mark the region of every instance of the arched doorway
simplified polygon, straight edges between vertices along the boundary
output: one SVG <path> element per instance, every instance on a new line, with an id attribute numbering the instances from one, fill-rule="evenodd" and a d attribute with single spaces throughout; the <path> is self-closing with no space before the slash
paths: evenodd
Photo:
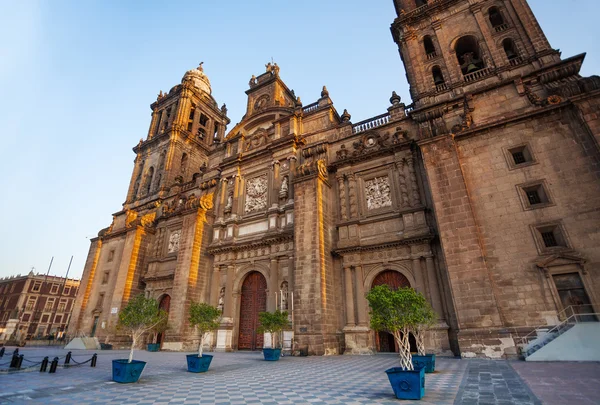
<path id="1" fill-rule="evenodd" d="M 259 324 L 258 317 L 258 313 L 266 311 L 266 302 L 267 296 L 266 292 L 267 286 L 267 282 L 264 276 L 255 270 L 247 275 L 242 285 L 241 292 L 242 292 L 240 306 L 239 329 L 238 350 L 253 350 L 262 348 L 263 344 L 263 335 L 257 332 Z"/>
<path id="2" fill-rule="evenodd" d="M 403 287 L 411 287 L 409 280 L 404 275 L 399 272 L 391 270 L 385 270 L 377 275 L 373 281 L 371 288 L 380 285 L 388 285 L 393 290 Z M 376 344 L 378 352 L 399 352 L 394 337 L 390 333 L 384 332 L 376 332 Z M 409 340 L 411 353 L 417 350 L 415 337 L 410 333 Z"/>
<path id="3" fill-rule="evenodd" d="M 159 309 L 167 312 L 167 314 L 169 313 L 170 305 L 170 296 L 168 295 L 164 295 L 159 302 Z M 160 332 L 157 336 L 157 340 L 156 342 L 157 344 L 161 344 L 164 339 L 164 332 Z"/>

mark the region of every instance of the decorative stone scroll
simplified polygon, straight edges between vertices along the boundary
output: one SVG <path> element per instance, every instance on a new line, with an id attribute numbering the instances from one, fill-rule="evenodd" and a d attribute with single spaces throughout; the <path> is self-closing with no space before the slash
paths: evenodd
<path id="1" fill-rule="evenodd" d="M 168 251 L 168 253 L 174 253 L 178 251 L 179 249 L 179 245 L 181 233 L 181 231 L 174 231 L 176 232 L 172 232 L 169 238 Z"/>
<path id="2" fill-rule="evenodd" d="M 247 181 L 246 188 L 245 213 L 249 213 L 255 211 L 261 210 L 266 208 L 267 204 L 267 194 L 268 184 L 267 175 L 256 177 Z"/>
<path id="3" fill-rule="evenodd" d="M 392 205 L 389 181 L 387 176 L 385 177 L 378 177 L 365 181 L 365 193 L 368 210 L 372 210 L 390 206 Z"/>

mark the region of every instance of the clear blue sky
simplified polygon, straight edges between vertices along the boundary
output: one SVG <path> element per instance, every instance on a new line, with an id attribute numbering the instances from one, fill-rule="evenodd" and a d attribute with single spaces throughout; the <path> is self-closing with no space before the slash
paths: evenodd
<path id="1" fill-rule="evenodd" d="M 51 274 L 64 275 L 71 255 L 75 255 L 70 275 L 80 277 L 89 248 L 89 238 L 111 223 L 111 214 L 120 210 L 126 194 L 135 154 L 130 150 L 148 131 L 150 107 L 160 89 L 166 91 L 179 82 L 185 71 L 203 62 L 218 104 L 227 103 L 232 125 L 245 113 L 247 83 L 251 75 L 264 72 L 264 65 L 273 57 L 281 69 L 281 77 L 307 105 L 319 97 L 322 85 L 327 85 L 338 112 L 347 107 L 354 122 L 385 112 L 392 89 L 410 104 L 404 70 L 388 29 L 395 15 L 392 0 L 366 1 L 347 0 L 259 1 L 68 1 L 0 0 L 0 114 L 2 125 L 0 172 L 1 207 L 0 212 L 0 276 L 27 273 L 32 266 L 45 273 L 51 257 L 55 257 Z M 553 47 L 562 49 L 563 58 L 588 51 L 582 74 L 600 74 L 600 48 L 595 41 L 600 35 L 598 0 L 562 1 L 533 0 L 529 1 Z"/>

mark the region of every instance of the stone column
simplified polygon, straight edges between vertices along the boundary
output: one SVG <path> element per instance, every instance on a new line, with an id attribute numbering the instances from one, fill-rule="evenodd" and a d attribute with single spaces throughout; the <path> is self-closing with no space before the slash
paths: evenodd
<path id="1" fill-rule="evenodd" d="M 399 185 L 401 201 L 401 208 L 410 208 L 410 203 L 408 195 L 408 190 L 406 181 L 406 177 L 404 171 L 404 164 L 401 158 L 397 158 L 396 164 L 396 168 L 398 172 Z"/>
<path id="2" fill-rule="evenodd" d="M 429 299 L 432 305 L 438 314 L 443 316 L 443 309 L 441 303 L 441 298 L 439 289 L 438 280 L 436 276 L 435 264 L 433 258 L 434 257 L 430 255 L 425 257 L 427 274 L 428 283 L 429 289 Z"/>
<path id="3" fill-rule="evenodd" d="M 464 81 L 462 73 L 454 50 L 447 52 L 441 47 L 448 42 L 446 36 L 442 30 L 442 23 L 439 21 L 434 21 L 432 25 L 435 35 L 437 44 L 440 52 L 444 60 L 449 77 L 444 77 L 446 84 L 455 83 L 460 83 Z"/>
<path id="4" fill-rule="evenodd" d="M 431 299 L 428 292 L 428 287 L 426 282 L 423 276 L 423 272 L 421 264 L 421 257 L 412 257 L 412 271 L 415 277 L 417 282 L 420 286 L 420 292 L 424 293 L 427 298 L 431 303 Z"/>
<path id="5" fill-rule="evenodd" d="M 407 162 L 408 166 L 409 174 L 411 189 L 410 195 L 411 205 L 413 207 L 419 206 L 421 200 L 414 166 L 415 162 L 414 156 L 413 156 L 412 151 L 407 158 Z"/>
<path id="6" fill-rule="evenodd" d="M 270 195 L 269 201 L 271 207 L 277 207 L 279 199 L 280 175 L 280 162 L 276 159 L 272 164 L 273 171 L 272 188 Z"/>
<path id="7" fill-rule="evenodd" d="M 233 312 L 233 281 L 235 273 L 234 272 L 234 265 L 228 265 L 226 268 L 225 299 L 224 306 L 223 317 L 231 319 Z"/>
<path id="8" fill-rule="evenodd" d="M 221 270 L 219 265 L 215 265 L 213 271 L 211 282 L 211 288 L 210 303 L 213 307 L 218 305 L 218 299 L 220 294 L 221 284 Z"/>
<path id="9" fill-rule="evenodd" d="M 354 305 L 353 282 L 353 277 L 352 270 L 350 266 L 344 267 L 345 285 L 346 314 L 346 326 L 355 326 L 355 309 Z"/>
<path id="10" fill-rule="evenodd" d="M 288 156 L 289 166 L 288 190 L 288 200 L 293 200 L 294 196 L 294 188 L 293 181 L 295 174 L 297 160 L 296 156 L 293 155 L 289 157 Z"/>
<path id="11" fill-rule="evenodd" d="M 241 195 L 242 182 L 241 175 L 237 174 L 233 176 L 234 180 L 233 200 L 232 207 L 232 211 L 231 215 L 232 217 L 236 217 L 240 211 L 241 198 L 240 193 Z M 243 207 L 242 210 L 243 212 Z"/>
<path id="12" fill-rule="evenodd" d="M 355 266 L 355 271 L 356 299 L 358 322 L 358 326 L 367 326 L 367 303 L 365 295 L 363 272 L 362 266 L 358 265 L 360 266 Z"/>
<path id="13" fill-rule="evenodd" d="M 269 291 L 267 302 L 267 310 L 272 312 L 278 308 L 277 299 L 279 292 L 279 285 L 278 283 L 279 279 L 278 274 L 279 268 L 278 263 L 278 259 L 279 258 L 275 257 L 270 259 L 270 263 Z"/>
<path id="14" fill-rule="evenodd" d="M 340 216 L 343 221 L 347 220 L 348 219 L 347 212 L 346 189 L 344 181 L 345 181 L 344 176 L 345 175 L 339 174 L 336 177 L 336 178 L 338 182 L 339 196 L 340 204 Z"/>
<path id="15" fill-rule="evenodd" d="M 481 4 L 471 4 L 470 9 L 474 16 L 477 22 L 481 32 L 484 38 L 484 41 L 487 45 L 488 51 L 490 55 L 495 66 L 501 66 L 507 64 L 504 57 L 499 53 L 498 49 L 495 45 L 495 41 L 490 30 L 490 26 L 486 17 L 482 15 L 481 8 Z M 495 67 L 485 65 L 486 68 L 490 68 Z M 482 51 L 480 43 L 480 52 Z"/>
<path id="16" fill-rule="evenodd" d="M 160 115 L 158 111 L 157 107 L 155 107 L 152 113 L 151 125 L 150 126 L 148 133 L 148 139 L 150 139 L 156 134 L 157 130 L 157 126 L 159 123 L 157 122 Z"/>
<path id="17" fill-rule="evenodd" d="M 294 292 L 294 258 L 295 257 L 291 256 L 288 259 L 288 288 L 290 292 Z"/>
<path id="18" fill-rule="evenodd" d="M 349 198 L 350 218 L 354 218 L 358 217 L 358 202 L 356 192 L 356 182 L 354 174 L 347 175 L 348 180 L 349 192 Z"/>
<path id="19" fill-rule="evenodd" d="M 226 205 L 227 197 L 228 183 L 228 179 L 226 178 L 222 178 L 220 182 L 221 187 L 217 204 L 218 204 L 216 208 L 217 216 L 218 219 L 222 220 L 224 216 L 224 209 Z"/>

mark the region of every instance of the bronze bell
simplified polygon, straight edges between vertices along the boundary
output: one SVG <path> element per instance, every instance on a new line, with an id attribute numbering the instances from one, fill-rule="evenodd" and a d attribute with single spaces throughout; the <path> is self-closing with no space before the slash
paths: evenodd
<path id="1" fill-rule="evenodd" d="M 442 84 L 446 83 L 445 82 L 441 74 L 442 73 L 436 72 L 434 76 L 434 83 L 436 86 Z"/>
<path id="2" fill-rule="evenodd" d="M 519 56 L 514 52 L 515 51 L 511 48 L 507 48 L 509 49 L 506 49 L 506 53 L 509 60 L 513 59 Z"/>
<path id="3" fill-rule="evenodd" d="M 467 69 L 467 74 L 472 72 L 478 70 L 478 68 L 475 64 L 471 62 L 468 66 Z"/>

